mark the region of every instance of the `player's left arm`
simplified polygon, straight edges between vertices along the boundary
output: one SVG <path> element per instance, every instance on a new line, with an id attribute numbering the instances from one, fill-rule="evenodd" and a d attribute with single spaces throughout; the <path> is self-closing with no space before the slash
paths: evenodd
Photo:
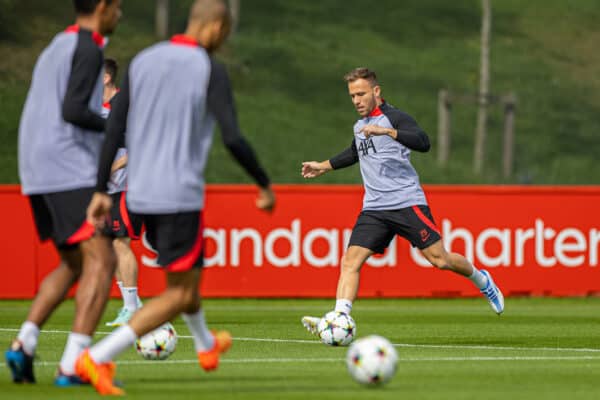
<path id="1" fill-rule="evenodd" d="M 122 86 L 117 98 L 115 98 L 109 117 L 106 123 L 106 137 L 101 151 L 97 176 L 96 191 L 87 210 L 87 220 L 91 223 L 98 227 L 103 227 L 112 204 L 111 198 L 107 193 L 113 162 L 119 147 L 122 147 L 127 126 L 127 118 L 129 107 L 129 77 L 127 71 L 124 76 Z"/>
<path id="2" fill-rule="evenodd" d="M 102 51 L 91 41 L 84 41 L 80 39 L 78 46 L 73 56 L 70 75 L 68 81 L 66 93 L 62 105 L 62 115 L 64 120 L 87 130 L 99 132 L 103 132 L 105 127 L 105 119 L 100 115 L 89 109 L 89 102 L 96 85 L 96 81 L 95 77 L 99 76 L 103 63 Z"/>
<path id="3" fill-rule="evenodd" d="M 273 209 L 275 202 L 275 198 L 268 175 L 261 165 L 253 149 L 245 139 L 239 128 L 231 84 L 225 66 L 211 59 L 211 74 L 207 94 L 207 108 L 213 114 L 219 125 L 223 142 L 225 146 L 236 160 L 255 181 L 259 187 L 259 194 L 256 204 L 258 208 L 269 211 Z"/>
<path id="4" fill-rule="evenodd" d="M 128 155 L 126 154 L 113 161 L 111 168 L 111 174 L 121 169 L 126 167 L 128 160 Z M 114 106 L 115 102 L 120 96 L 120 90 L 112 97 L 110 101 L 111 106 L 111 110 Z M 125 135 L 122 135 L 120 139 L 119 148 L 125 147 Z"/>
<path id="5" fill-rule="evenodd" d="M 422 130 L 415 120 L 410 115 L 397 110 L 386 114 L 392 125 L 392 129 L 375 125 L 367 125 L 361 129 L 363 134 L 368 137 L 374 135 L 387 135 L 412 150 L 423 152 L 428 152 L 431 146 L 428 136 L 424 130 Z"/>

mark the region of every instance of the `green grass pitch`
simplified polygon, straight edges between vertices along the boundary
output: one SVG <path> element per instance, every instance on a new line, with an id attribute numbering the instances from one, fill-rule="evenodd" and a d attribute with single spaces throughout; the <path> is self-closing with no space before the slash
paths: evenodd
<path id="1" fill-rule="evenodd" d="M 304 314 L 322 315 L 332 307 L 333 300 L 206 300 L 204 304 L 210 326 L 230 330 L 235 337 L 234 346 L 223 358 L 219 371 L 208 374 L 198 368 L 189 333 L 181 320 L 173 322 L 179 334 L 177 350 L 167 361 L 143 361 L 132 348 L 118 359 L 117 377 L 124 382 L 128 398 L 137 399 L 406 399 L 498 399 L 505 400 L 600 399 L 600 298 L 546 299 L 508 298 L 506 304 L 506 314 L 499 317 L 493 314 L 483 299 L 395 300 L 361 300 L 356 303 L 353 315 L 357 323 L 358 337 L 378 333 L 396 344 L 400 360 L 397 374 L 388 385 L 380 388 L 365 388 L 352 381 L 343 362 L 346 349 L 328 347 L 314 340 L 299 323 Z M 37 384 L 24 386 L 10 383 L 6 365 L 0 366 L 0 399 L 86 399 L 100 397 L 89 387 L 59 389 L 52 386 L 52 379 L 63 349 L 74 305 L 70 301 L 63 305 L 47 324 L 41 337 L 36 364 Z M 29 301 L 2 301 L 0 305 L 0 339 L 7 347 L 27 312 Z M 102 323 L 113 316 L 121 302 L 112 300 Z M 110 329 L 101 326 L 96 338 L 105 335 Z"/>

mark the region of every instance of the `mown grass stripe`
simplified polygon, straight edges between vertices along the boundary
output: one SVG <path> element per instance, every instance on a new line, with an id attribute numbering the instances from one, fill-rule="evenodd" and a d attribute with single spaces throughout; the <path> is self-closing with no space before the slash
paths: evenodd
<path id="1" fill-rule="evenodd" d="M 543 351 L 597 353 L 600 353 L 600 349 L 594 348 L 572 348 L 550 347 L 529 347 L 507 346 L 475 345 L 434 344 L 421 344 L 393 343 L 394 346 L 402 348 L 428 348 L 451 349 L 478 350 L 495 350 L 518 351 Z M 234 337 L 234 340 L 239 341 L 267 342 L 278 343 L 322 344 L 317 340 L 289 339 L 267 338 Z M 71 332 L 63 330 L 42 330 L 41 333 L 58 334 L 67 334 Z M 18 328 L 0 328 L 0 332 L 19 332 Z M 95 334 L 102 335 L 107 335 L 112 332 L 99 331 Z M 178 335 L 178 338 L 190 339 L 193 337 L 186 335 Z"/>

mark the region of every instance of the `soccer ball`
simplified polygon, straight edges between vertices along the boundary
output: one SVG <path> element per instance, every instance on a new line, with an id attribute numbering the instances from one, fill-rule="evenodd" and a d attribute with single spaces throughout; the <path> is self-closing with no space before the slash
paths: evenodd
<path id="1" fill-rule="evenodd" d="M 392 344 L 386 339 L 380 336 L 372 335 L 367 337 L 356 340 L 349 348 L 346 357 L 346 363 L 349 373 L 357 382 L 367 385 L 380 385 L 390 380 L 395 373 L 397 368 L 398 356 L 396 351 Z"/>
<path id="2" fill-rule="evenodd" d="M 158 328 L 136 340 L 135 346 L 137 353 L 147 360 L 163 360 L 169 357 L 175 350 L 177 342 L 177 334 L 171 323 L 167 322 Z"/>
<path id="3" fill-rule="evenodd" d="M 341 312 L 331 311 L 324 315 L 319 322 L 317 327 L 320 339 L 323 343 L 334 346 L 345 346 L 351 343 L 356 333 L 356 324 L 350 315 Z"/>

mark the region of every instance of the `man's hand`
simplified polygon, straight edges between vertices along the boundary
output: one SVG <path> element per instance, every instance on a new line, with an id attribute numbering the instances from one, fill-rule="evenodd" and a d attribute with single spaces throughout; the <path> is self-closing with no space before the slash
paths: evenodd
<path id="1" fill-rule="evenodd" d="M 93 196 L 91 201 L 87 209 L 87 221 L 93 225 L 98 229 L 102 229 L 105 225 L 108 218 L 110 218 L 110 212 L 112 205 L 112 200 L 110 196 L 106 193 L 96 192 Z"/>
<path id="2" fill-rule="evenodd" d="M 128 160 L 128 156 L 126 155 L 123 156 L 119 158 L 120 159 L 115 160 L 111 167 L 111 175 L 120 169 L 124 168 L 127 164 Z"/>
<path id="3" fill-rule="evenodd" d="M 387 128 L 376 125 L 365 125 L 361 130 L 367 139 L 371 136 L 386 135 L 390 136 L 392 139 L 396 139 L 397 135 L 397 131 L 391 128 Z"/>
<path id="4" fill-rule="evenodd" d="M 261 209 L 261 210 L 269 212 L 273 210 L 275 205 L 275 197 L 274 193 L 270 187 L 266 188 L 260 188 L 258 196 L 256 200 L 256 204 L 257 208 Z"/>
<path id="5" fill-rule="evenodd" d="M 318 162 L 316 161 L 309 161 L 307 162 L 303 162 L 302 165 L 301 175 L 305 178 L 314 178 L 322 175 L 333 169 L 329 161 Z"/>

